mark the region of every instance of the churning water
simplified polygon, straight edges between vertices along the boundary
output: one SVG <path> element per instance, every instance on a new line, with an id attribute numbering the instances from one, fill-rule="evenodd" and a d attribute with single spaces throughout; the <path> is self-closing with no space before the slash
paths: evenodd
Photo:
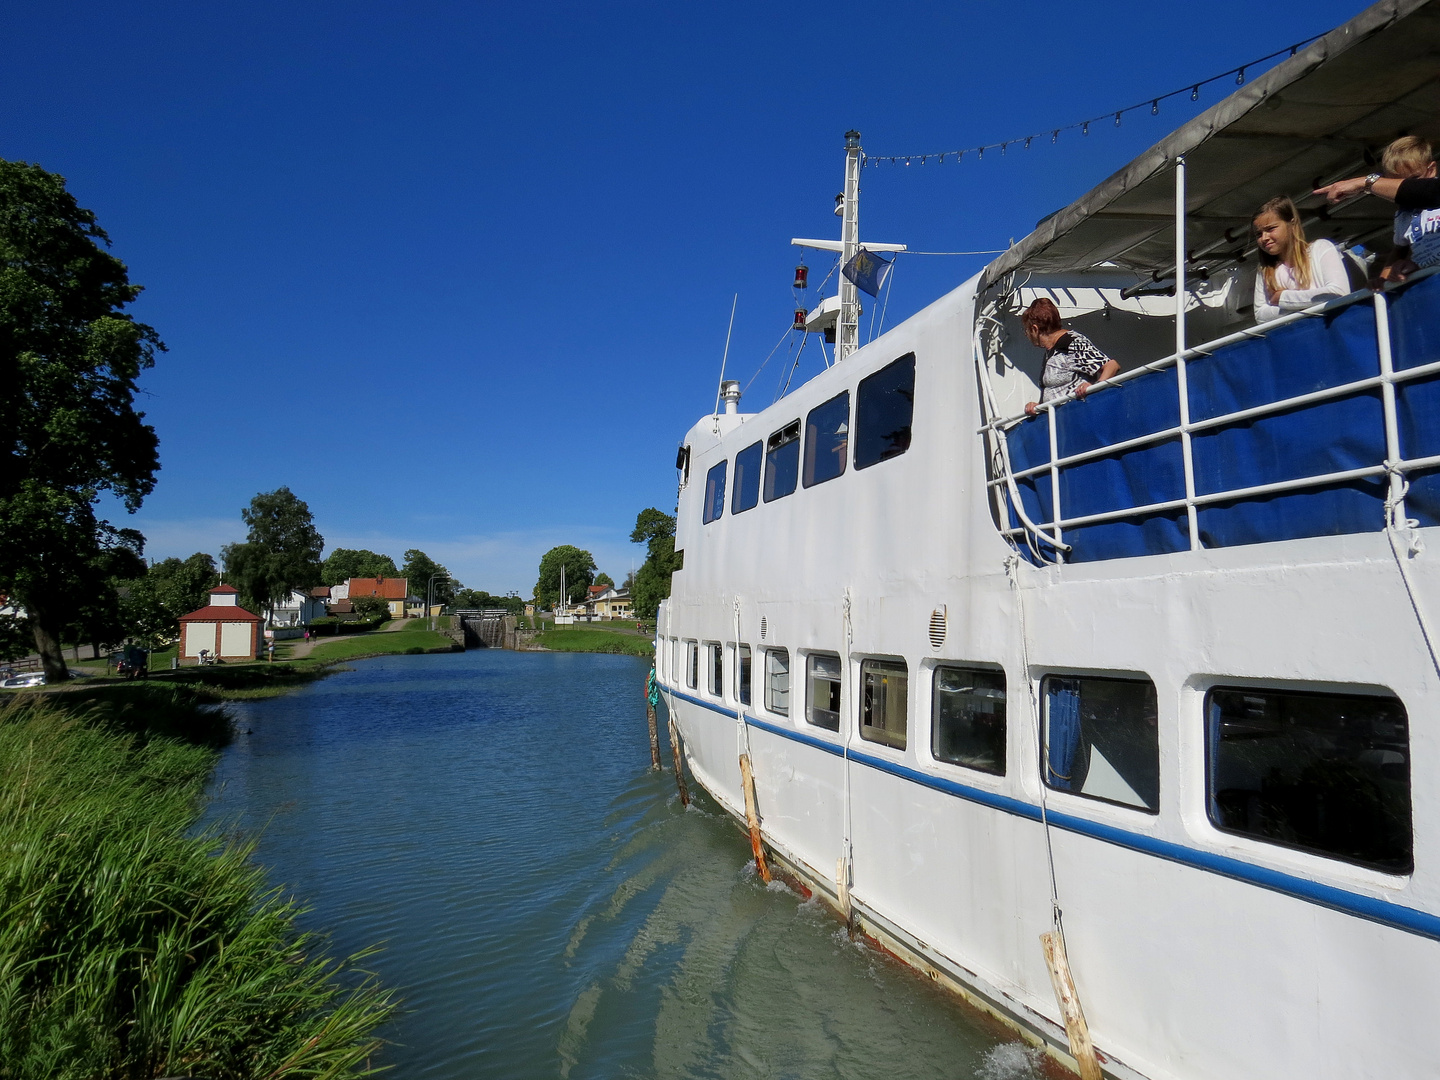
<path id="1" fill-rule="evenodd" d="M 309 925 L 329 930 L 337 953 L 383 942 L 370 967 L 403 994 L 407 1013 L 384 1034 L 393 1042 L 384 1059 L 397 1077 L 725 1078 L 914 1077 L 1026 1080 L 1041 1075 L 1034 1054 L 983 1023 L 921 977 L 848 937 L 826 910 L 778 885 L 763 886 L 752 871 L 748 841 L 702 793 L 689 810 L 680 809 L 669 768 L 651 772 L 642 697 L 647 663 L 626 656 L 481 651 L 373 659 L 286 697 L 234 707 L 241 733 L 217 770 L 212 817 L 263 832 L 259 855 L 273 879 L 313 905 Z"/>

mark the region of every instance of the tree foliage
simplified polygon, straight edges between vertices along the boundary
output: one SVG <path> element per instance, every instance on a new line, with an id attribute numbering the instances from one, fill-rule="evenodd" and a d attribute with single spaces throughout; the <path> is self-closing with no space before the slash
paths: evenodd
<path id="1" fill-rule="evenodd" d="M 144 575 L 124 583 L 123 617 L 132 637 L 152 648 L 177 639 L 179 631 L 179 618 L 207 604 L 209 591 L 218 583 L 218 573 L 214 559 L 209 554 L 198 552 L 184 560 L 172 557 L 153 564 Z"/>
<path id="2" fill-rule="evenodd" d="M 389 601 L 377 595 L 363 595 L 351 599 L 351 603 L 355 612 L 363 618 L 378 618 L 382 621 L 389 618 Z"/>
<path id="3" fill-rule="evenodd" d="M 144 541 L 137 532 L 115 528 L 94 514 L 99 495 L 107 491 L 132 513 L 152 489 L 159 466 L 157 436 L 134 406 L 138 378 L 163 346 L 154 330 L 122 311 L 142 290 L 129 282 L 125 265 L 102 248 L 110 243 L 93 213 L 80 207 L 60 177 L 28 163 L 0 161 L 0 591 L 23 608 L 50 680 L 68 677 L 58 641 L 67 628 L 95 622 L 94 612 L 118 606 L 113 580 L 119 563 L 137 558 Z"/>
<path id="4" fill-rule="evenodd" d="M 593 584 L 605 586 L 614 586 L 614 580 L 607 574 L 602 572 L 596 575 Z"/>
<path id="5" fill-rule="evenodd" d="M 638 514 L 635 528 L 630 537 L 632 543 L 647 543 L 647 558 L 635 575 L 631 589 L 632 609 L 639 619 L 655 619 L 659 603 L 670 595 L 672 573 L 681 567 L 682 556 L 674 551 L 675 518 L 654 508 L 647 508 Z"/>
<path id="6" fill-rule="evenodd" d="M 394 577 L 401 576 L 391 556 L 364 549 L 354 549 L 336 548 L 322 563 L 321 584 L 332 586 L 342 584 L 352 577 Z"/>
<path id="7" fill-rule="evenodd" d="M 424 600 L 427 596 L 427 585 L 432 575 L 442 575 L 435 578 L 431 595 L 436 603 L 450 604 L 461 584 L 450 579 L 448 570 L 418 549 L 410 549 L 405 552 L 400 576 L 407 577 L 409 593 Z"/>
<path id="8" fill-rule="evenodd" d="M 539 566 L 539 579 L 535 587 L 536 603 L 543 607 L 550 607 L 559 599 L 560 585 L 560 571 L 563 564 L 565 571 L 567 599 L 572 604 L 584 597 L 589 586 L 594 580 L 596 565 L 591 553 L 570 545 L 562 545 L 551 549 L 543 556 Z"/>
<path id="9" fill-rule="evenodd" d="M 275 491 L 257 494 L 240 514 L 249 528 L 246 543 L 227 545 L 222 551 L 226 579 L 240 590 L 243 603 L 252 610 L 269 608 L 287 598 L 292 590 L 313 588 L 321 582 L 320 554 L 324 546 L 323 538 L 315 527 L 307 504 L 294 495 L 287 486 Z"/>
<path id="10" fill-rule="evenodd" d="M 514 595 L 495 596 L 485 591 L 469 589 L 459 589 L 451 602 L 452 608 L 467 610 L 497 610 L 502 609 L 517 615 L 524 611 L 525 601 Z"/>

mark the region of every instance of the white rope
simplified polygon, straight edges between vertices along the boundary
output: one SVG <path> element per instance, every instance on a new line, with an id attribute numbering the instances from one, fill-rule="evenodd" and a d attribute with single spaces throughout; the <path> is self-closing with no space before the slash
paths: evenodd
<path id="1" fill-rule="evenodd" d="M 1028 654 L 1028 634 L 1025 617 L 1024 591 L 1019 578 L 1020 555 L 1013 553 L 1005 559 L 1006 572 L 1015 593 L 1019 627 L 1023 678 L 1025 682 L 1030 710 L 1042 756 L 1042 773 L 1039 793 L 1042 829 L 1044 834 L 1049 875 L 1053 922 L 1055 929 L 1063 934 L 1061 909 L 1058 899 L 1058 890 L 1046 792 L 1048 787 L 1046 773 L 1049 768 L 1048 742 L 1042 721 Z"/>
<path id="2" fill-rule="evenodd" d="M 1407 556 L 1413 559 L 1424 551 L 1424 545 L 1417 532 L 1420 522 L 1416 519 L 1401 519 L 1399 512 L 1410 486 L 1397 467 L 1387 462 L 1387 473 L 1401 478 L 1398 485 L 1392 485 L 1385 499 L 1386 535 L 1411 606 L 1435 670 L 1440 676 L 1440 658 L 1437 654 L 1435 638 L 1418 598 L 1406 564 L 1406 557 L 1401 554 L 1396 539 L 1402 528 L 1407 534 Z"/>

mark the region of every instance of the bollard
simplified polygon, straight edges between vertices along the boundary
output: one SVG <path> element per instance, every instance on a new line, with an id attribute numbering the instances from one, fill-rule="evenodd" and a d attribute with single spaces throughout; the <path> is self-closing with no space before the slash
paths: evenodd
<path id="1" fill-rule="evenodd" d="M 682 751 L 678 731 L 672 715 L 668 722 L 668 730 L 672 752 L 676 782 L 682 806 L 688 806 L 690 801 L 688 790 L 684 780 L 683 771 Z"/>
<path id="2" fill-rule="evenodd" d="M 758 873 L 764 882 L 769 883 L 772 879 L 765 855 L 759 820 L 751 760 L 748 754 L 741 754 L 739 758 L 745 806 L 746 820 Z"/>

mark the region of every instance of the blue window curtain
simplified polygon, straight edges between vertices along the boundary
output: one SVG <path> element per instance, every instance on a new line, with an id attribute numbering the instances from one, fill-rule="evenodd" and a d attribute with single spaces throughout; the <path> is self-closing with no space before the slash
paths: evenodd
<path id="1" fill-rule="evenodd" d="M 1078 685 L 1075 681 L 1052 679 L 1049 683 L 1047 699 L 1047 782 L 1050 786 L 1064 790 L 1071 790 L 1075 759 L 1081 742 L 1080 694 Z"/>

